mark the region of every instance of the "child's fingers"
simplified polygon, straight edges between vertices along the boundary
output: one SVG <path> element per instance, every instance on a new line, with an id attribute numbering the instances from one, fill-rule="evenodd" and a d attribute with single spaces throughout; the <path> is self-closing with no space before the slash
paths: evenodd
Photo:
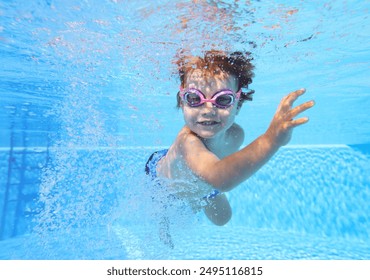
<path id="1" fill-rule="evenodd" d="M 295 120 L 290 121 L 290 127 L 295 127 L 303 124 L 308 122 L 309 120 L 309 118 L 307 117 L 303 117 Z"/>
<path id="2" fill-rule="evenodd" d="M 297 98 L 303 94 L 304 94 L 305 90 L 306 89 L 301 89 L 290 93 L 283 98 L 280 103 L 277 111 L 289 111 L 295 101 L 297 100 Z"/>
<path id="3" fill-rule="evenodd" d="M 292 106 L 295 101 L 296 101 L 298 97 L 304 94 L 306 90 L 303 88 L 298 90 L 297 90 L 287 95 L 286 100 L 286 101 L 290 107 Z"/>
<path id="4" fill-rule="evenodd" d="M 315 103 L 312 99 L 311 101 L 306 102 L 294 108 L 287 114 L 287 118 L 289 119 L 293 119 L 295 117 L 299 114 L 312 107 L 316 104 Z"/>

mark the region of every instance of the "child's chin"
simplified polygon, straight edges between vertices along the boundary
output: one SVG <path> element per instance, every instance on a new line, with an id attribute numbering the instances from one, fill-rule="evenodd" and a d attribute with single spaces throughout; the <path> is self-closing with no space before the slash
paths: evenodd
<path id="1" fill-rule="evenodd" d="M 201 138 L 206 139 L 210 139 L 215 138 L 216 134 L 215 132 L 210 132 L 206 131 L 208 132 L 199 132 L 197 135 Z"/>
<path id="2" fill-rule="evenodd" d="M 193 127 L 193 132 L 197 134 L 200 138 L 209 139 L 215 138 L 222 130 L 221 128 L 220 130 L 220 126 L 207 127 L 203 127 L 197 126 L 195 127 Z"/>

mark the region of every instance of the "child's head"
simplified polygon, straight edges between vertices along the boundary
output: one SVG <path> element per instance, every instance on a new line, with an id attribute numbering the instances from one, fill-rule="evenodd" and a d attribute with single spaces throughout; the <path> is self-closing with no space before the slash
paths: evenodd
<path id="1" fill-rule="evenodd" d="M 244 88 L 248 88 L 248 86 L 252 81 L 254 67 L 251 63 L 252 59 L 249 52 L 241 53 L 243 52 L 237 52 L 229 53 L 221 51 L 212 50 L 205 52 L 204 57 L 193 56 L 180 53 L 177 58 L 176 62 L 178 69 L 181 83 L 181 87 L 186 88 L 188 77 L 196 71 L 202 73 L 204 79 L 208 79 L 210 77 L 221 77 L 226 74 L 234 76 L 237 80 L 238 90 Z M 242 93 L 238 102 L 238 108 L 240 108 L 245 100 L 252 100 L 251 95 L 255 92 L 249 89 L 248 93 Z M 177 107 L 180 107 L 181 103 L 180 93 L 177 94 Z"/>

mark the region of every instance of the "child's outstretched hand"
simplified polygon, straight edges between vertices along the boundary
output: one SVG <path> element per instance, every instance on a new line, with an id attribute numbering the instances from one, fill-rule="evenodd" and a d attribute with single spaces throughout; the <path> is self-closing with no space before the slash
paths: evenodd
<path id="1" fill-rule="evenodd" d="M 282 99 L 278 108 L 268 129 L 265 134 L 271 142 L 271 144 L 279 147 L 285 145 L 290 141 L 293 129 L 294 128 L 307 122 L 309 118 L 303 117 L 296 119 L 294 119 L 297 115 L 315 105 L 314 101 L 309 101 L 302 104 L 293 108 L 293 104 L 297 99 L 300 96 L 305 93 L 305 89 L 301 89 L 290 93 Z"/>

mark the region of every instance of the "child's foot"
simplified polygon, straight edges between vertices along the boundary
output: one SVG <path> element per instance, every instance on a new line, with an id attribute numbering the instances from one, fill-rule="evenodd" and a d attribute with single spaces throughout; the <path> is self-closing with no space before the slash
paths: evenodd
<path id="1" fill-rule="evenodd" d="M 169 232 L 169 223 L 168 218 L 164 217 L 159 226 L 159 237 L 161 241 L 172 249 L 174 248 L 174 244 L 173 243 L 172 238 Z"/>

